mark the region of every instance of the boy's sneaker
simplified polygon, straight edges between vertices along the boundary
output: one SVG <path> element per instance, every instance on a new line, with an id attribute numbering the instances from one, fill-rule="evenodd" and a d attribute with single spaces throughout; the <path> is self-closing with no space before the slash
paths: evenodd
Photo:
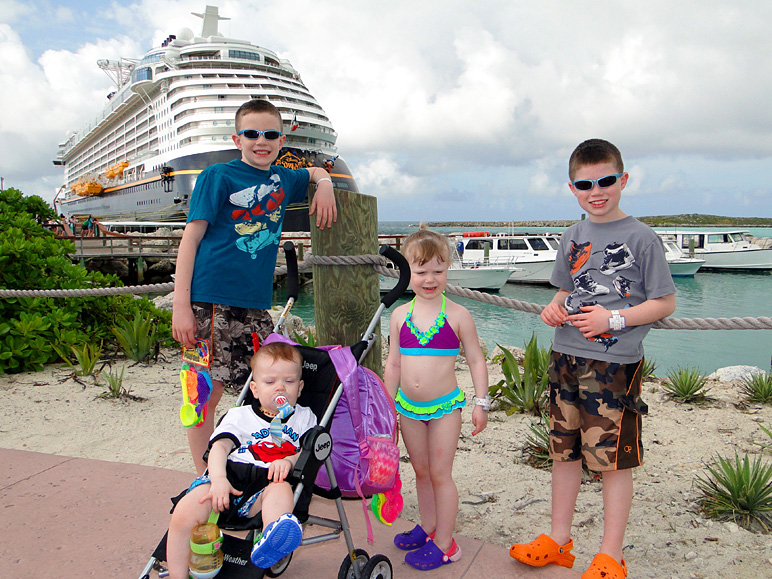
<path id="1" fill-rule="evenodd" d="M 573 279 L 575 287 L 577 293 L 590 296 L 596 296 L 609 294 L 610 290 L 605 286 L 599 284 L 590 276 L 589 272 L 584 272 Z"/>
<path id="2" fill-rule="evenodd" d="M 527 565 L 537 567 L 541 567 L 551 564 L 562 566 L 568 568 L 572 568 L 576 557 L 570 553 L 574 543 L 571 539 L 566 545 L 559 545 L 549 536 L 542 534 L 533 541 L 525 544 L 515 544 L 510 547 L 510 556 L 516 560 Z"/>
<path id="3" fill-rule="evenodd" d="M 590 566 L 586 572 L 581 575 L 581 579 L 625 579 L 627 576 L 627 568 L 624 559 L 619 563 L 612 557 L 604 553 L 599 553 L 594 557 Z"/>
<path id="4" fill-rule="evenodd" d="M 634 258 L 630 253 L 626 244 L 611 244 L 604 249 L 605 255 L 603 263 L 598 270 L 605 275 L 610 275 L 624 269 L 631 267 L 634 263 Z"/>
<path id="5" fill-rule="evenodd" d="M 300 546 L 302 539 L 302 528 L 297 518 L 290 513 L 286 513 L 265 527 L 261 536 L 255 544 L 251 554 L 251 560 L 254 565 L 263 569 L 269 569 Z"/>

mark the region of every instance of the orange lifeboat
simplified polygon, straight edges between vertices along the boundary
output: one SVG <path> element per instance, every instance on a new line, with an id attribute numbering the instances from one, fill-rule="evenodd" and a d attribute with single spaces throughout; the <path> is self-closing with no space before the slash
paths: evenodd
<path id="1" fill-rule="evenodd" d="M 98 194 L 102 192 L 102 185 L 98 183 L 94 182 L 84 181 L 79 181 L 70 186 L 73 192 L 80 196 L 89 196 Z"/>
<path id="2" fill-rule="evenodd" d="M 125 161 L 112 166 L 105 170 L 105 175 L 108 179 L 121 178 L 123 175 L 124 170 L 128 167 L 129 163 Z"/>

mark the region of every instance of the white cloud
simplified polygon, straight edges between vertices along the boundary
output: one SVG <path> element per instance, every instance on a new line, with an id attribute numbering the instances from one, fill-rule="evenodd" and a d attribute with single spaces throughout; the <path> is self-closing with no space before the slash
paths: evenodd
<path id="1" fill-rule="evenodd" d="M 607 138 L 619 146 L 630 167 L 631 181 L 626 192 L 633 207 L 642 214 L 669 213 L 669 205 L 721 213 L 772 214 L 772 190 L 759 176 L 772 155 L 772 112 L 766 103 L 772 91 L 772 41 L 768 32 L 772 5 L 744 0 L 728 4 L 715 0 L 653 1 L 642 4 L 599 1 L 592 5 L 546 0 L 535 3 L 487 0 L 361 2 L 356 0 L 297 0 L 290 6 L 283 0 L 224 0 L 219 3 L 222 34 L 270 48 L 291 61 L 331 119 L 339 135 L 339 152 L 348 160 L 363 192 L 377 195 L 384 210 L 399 215 L 400 208 L 390 200 L 409 193 L 413 205 L 442 212 L 464 211 L 462 198 L 480 195 L 475 211 L 506 220 L 509 209 L 520 218 L 547 219 L 560 212 L 577 212 L 565 183 L 567 158 L 576 144 L 589 137 Z M 201 20 L 189 13 L 202 11 L 206 2 L 183 0 L 114 1 L 108 5 L 85 0 L 65 5 L 0 1 L 0 79 L 6 88 L 0 99 L 0 170 L 40 193 L 61 175 L 49 165 L 58 142 L 97 112 L 111 86 L 94 62 L 99 58 L 136 57 L 184 26 L 199 33 Z M 30 34 L 50 33 L 51 50 L 39 50 Z M 79 22 L 78 36 L 69 37 L 74 27 L 42 22 L 49 13 L 55 22 Z M 738 196 L 728 197 L 719 193 L 736 183 Z M 695 187 L 704 192 L 698 198 L 690 193 Z"/>

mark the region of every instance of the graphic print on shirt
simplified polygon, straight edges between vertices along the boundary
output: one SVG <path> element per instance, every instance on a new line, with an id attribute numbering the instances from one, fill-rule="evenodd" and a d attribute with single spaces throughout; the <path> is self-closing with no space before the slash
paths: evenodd
<path id="1" fill-rule="evenodd" d="M 610 294 L 611 290 L 609 286 L 613 286 L 616 295 L 623 299 L 631 297 L 631 288 L 636 282 L 623 275 L 613 275 L 632 267 L 635 263 L 635 259 L 626 243 L 610 243 L 602 251 L 592 252 L 591 242 L 579 243 L 572 241 L 569 252 L 568 258 L 574 289 L 565 299 L 564 306 L 569 315 L 580 313 L 583 306 L 597 305 L 598 301 L 594 298 Z M 603 346 L 606 352 L 618 342 L 618 337 L 610 333 L 603 333 L 587 339 Z M 587 265 L 592 255 L 602 254 L 603 260 L 599 267 L 592 267 L 582 270 L 583 266 Z M 610 276 L 614 276 L 610 284 L 606 281 Z M 601 278 L 597 274 L 601 274 L 607 278 Z"/>
<path id="2" fill-rule="evenodd" d="M 270 175 L 270 182 L 241 190 L 230 195 L 229 200 L 232 204 L 245 209 L 234 210 L 231 215 L 235 223 L 234 228 L 240 236 L 236 241 L 236 245 L 239 250 L 249 253 L 252 259 L 256 259 L 259 251 L 264 248 L 273 245 L 278 245 L 281 233 L 280 223 L 281 207 L 285 194 L 281 186 L 279 174 Z"/>
<path id="3" fill-rule="evenodd" d="M 569 266 L 571 275 L 577 273 L 590 257 L 592 247 L 589 241 L 582 244 L 577 244 L 576 242 L 572 242 L 568 257 Z"/>
<path id="4" fill-rule="evenodd" d="M 626 243 L 612 243 L 604 248 L 604 261 L 598 270 L 605 275 L 611 275 L 617 272 L 631 267 L 635 262 L 634 258 L 631 253 Z"/>
<path id="5" fill-rule="evenodd" d="M 269 438 L 249 444 L 248 449 L 251 455 L 258 461 L 268 463 L 291 456 L 295 455 L 297 450 L 293 443 L 288 441 L 283 441 L 281 445 L 277 445 L 273 440 Z"/>

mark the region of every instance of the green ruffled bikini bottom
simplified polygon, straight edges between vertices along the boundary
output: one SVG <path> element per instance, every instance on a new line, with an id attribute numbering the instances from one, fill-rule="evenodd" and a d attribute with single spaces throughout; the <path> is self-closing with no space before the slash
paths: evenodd
<path id="1" fill-rule="evenodd" d="M 396 409 L 398 413 L 412 419 L 423 421 L 440 418 L 458 408 L 463 408 L 466 402 L 465 395 L 458 386 L 448 394 L 430 401 L 422 402 L 413 401 L 404 396 L 401 390 L 398 391 L 395 400 Z"/>

